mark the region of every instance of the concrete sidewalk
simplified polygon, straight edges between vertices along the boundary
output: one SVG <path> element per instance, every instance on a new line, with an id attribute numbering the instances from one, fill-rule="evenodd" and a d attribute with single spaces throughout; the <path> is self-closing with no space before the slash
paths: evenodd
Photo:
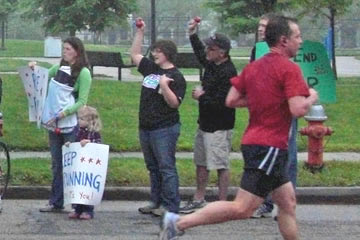
<path id="1" fill-rule="evenodd" d="M 323 155 L 323 161 L 360 161 L 360 153 L 356 152 L 324 152 Z M 27 157 L 32 158 L 50 158 L 50 152 L 39 152 L 31 151 L 25 152 L 19 151 L 21 152 L 10 152 L 11 159 L 15 159 Z M 131 157 L 136 158 L 143 158 L 143 154 L 140 152 L 110 152 L 110 157 L 112 158 L 116 157 L 117 158 L 127 158 Z M 193 158 L 193 152 L 176 152 L 176 159 L 189 158 Z M 308 158 L 308 152 L 298 152 L 298 161 L 306 161 Z M 231 152 L 230 157 L 231 159 L 235 159 L 242 160 L 243 158 L 241 152 Z"/>
<path id="2" fill-rule="evenodd" d="M 118 68 L 114 67 L 108 67 L 94 66 L 93 71 L 95 78 L 103 80 L 118 80 Z M 131 74 L 131 70 L 127 68 L 122 68 L 122 81 L 127 82 L 138 81 L 142 81 L 143 77 L 140 75 L 135 75 Z M 36 57 L 12 57 L 16 59 L 21 59 L 29 61 L 46 62 L 52 64 L 57 64 L 60 62 L 60 58 L 56 58 Z M 185 77 L 186 81 L 200 81 L 199 76 L 200 75 L 186 75 Z M 0 74 L 19 74 L 16 72 L 0 72 Z"/>
<path id="3" fill-rule="evenodd" d="M 337 69 L 338 77 L 355 77 L 360 76 L 360 60 L 358 60 L 354 57 L 350 56 L 336 56 L 337 65 Z M 94 67 L 94 74 L 96 78 L 104 80 L 117 80 L 118 74 L 118 69 L 113 67 L 101 67 L 97 66 L 99 67 Z M 31 57 L 16 57 L 14 58 L 23 59 L 29 61 L 36 61 L 47 62 L 51 64 L 55 64 L 60 62 L 60 58 Z M 132 75 L 130 69 L 124 68 L 122 70 L 122 77 L 123 81 L 142 81 L 142 76 L 138 75 Z M 195 82 L 199 82 L 199 75 L 185 75 L 186 81 Z M 233 57 L 233 59 L 249 59 L 246 57 Z M 16 72 L 10 73 L 3 72 L 2 74 L 17 74 Z"/>

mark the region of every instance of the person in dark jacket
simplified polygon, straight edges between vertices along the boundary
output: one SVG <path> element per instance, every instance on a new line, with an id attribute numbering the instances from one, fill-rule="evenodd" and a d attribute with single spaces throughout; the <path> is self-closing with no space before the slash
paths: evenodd
<path id="1" fill-rule="evenodd" d="M 179 209 L 181 213 L 190 213 L 205 205 L 205 193 L 208 180 L 209 170 L 217 170 L 218 176 L 219 200 L 226 200 L 230 176 L 229 171 L 229 156 L 231 148 L 232 129 L 234 128 L 235 116 L 235 108 L 230 108 L 225 106 L 225 100 L 228 92 L 231 86 L 230 79 L 238 74 L 229 55 L 231 46 L 230 41 L 226 36 L 220 33 L 216 33 L 210 37 L 204 40 L 205 46 L 196 33 L 198 22 L 192 20 L 189 24 L 188 30 L 192 47 L 195 54 L 200 63 L 204 66 L 205 71 L 201 82 L 201 86 L 196 87 L 192 93 L 192 98 L 198 101 L 199 107 L 198 128 L 195 139 L 194 148 L 194 161 L 196 165 L 196 176 L 197 188 L 192 200 L 186 205 Z"/>

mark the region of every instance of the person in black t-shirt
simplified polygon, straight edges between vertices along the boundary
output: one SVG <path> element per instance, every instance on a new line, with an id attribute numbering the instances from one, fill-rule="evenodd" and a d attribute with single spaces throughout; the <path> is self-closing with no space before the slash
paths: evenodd
<path id="1" fill-rule="evenodd" d="M 142 84 L 139 114 L 139 138 L 145 161 L 150 176 L 151 188 L 150 205 L 139 208 L 140 212 L 146 214 L 150 213 L 159 216 L 166 210 L 174 212 L 178 212 L 180 203 L 178 174 L 177 174 L 175 154 L 177 140 L 180 133 L 180 120 L 178 108 L 184 98 L 186 87 L 186 83 L 184 77 L 174 65 L 177 49 L 176 45 L 171 40 L 157 40 L 151 47 L 151 52 L 153 59 L 151 60 L 141 54 L 141 47 L 144 35 L 145 24 L 141 19 L 137 19 L 142 23 L 137 29 L 131 49 L 131 58 L 138 68 L 138 70 L 144 77 Z"/>

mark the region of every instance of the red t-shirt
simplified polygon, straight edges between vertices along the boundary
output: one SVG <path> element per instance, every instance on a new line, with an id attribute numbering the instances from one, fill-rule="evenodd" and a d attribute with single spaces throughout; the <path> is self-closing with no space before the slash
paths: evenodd
<path id="1" fill-rule="evenodd" d="M 301 70 L 298 66 L 287 58 L 277 53 L 270 53 L 246 66 L 240 75 L 231 79 L 232 85 L 238 90 L 241 95 L 246 95 L 249 112 L 249 123 L 242 139 L 242 144 L 251 144 L 271 146 L 283 149 L 287 149 L 289 132 L 292 116 L 289 109 L 288 99 L 295 96 L 309 96 L 309 89 L 303 78 Z"/>

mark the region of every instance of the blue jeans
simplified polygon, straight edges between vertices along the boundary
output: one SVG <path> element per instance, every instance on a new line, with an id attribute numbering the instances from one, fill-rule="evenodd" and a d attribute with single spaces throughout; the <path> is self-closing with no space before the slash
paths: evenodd
<path id="1" fill-rule="evenodd" d="M 169 127 L 153 130 L 146 130 L 140 129 L 139 132 L 140 142 L 145 161 L 150 177 L 151 187 L 150 200 L 159 207 L 161 205 L 169 211 L 174 212 L 178 212 L 180 202 L 178 173 L 177 173 L 175 156 L 177 140 L 180 134 L 180 122 L 174 125 Z"/>
<path id="2" fill-rule="evenodd" d="M 294 189 L 296 188 L 297 178 L 297 147 L 296 140 L 298 124 L 297 118 L 293 118 L 291 124 L 289 136 L 288 149 L 288 169 L 290 181 L 291 181 L 294 187 Z M 268 195 L 264 202 L 265 206 L 266 205 L 267 209 L 272 210 L 273 208 L 273 203 L 270 195 Z"/>
<path id="3" fill-rule="evenodd" d="M 65 142 L 74 142 L 75 138 L 74 131 L 69 133 L 63 134 L 56 134 L 49 130 L 49 141 L 50 149 L 52 160 L 52 174 L 53 176 L 50 195 L 49 204 L 57 208 L 62 208 L 64 203 L 63 190 L 63 176 L 62 153 L 62 147 Z"/>

